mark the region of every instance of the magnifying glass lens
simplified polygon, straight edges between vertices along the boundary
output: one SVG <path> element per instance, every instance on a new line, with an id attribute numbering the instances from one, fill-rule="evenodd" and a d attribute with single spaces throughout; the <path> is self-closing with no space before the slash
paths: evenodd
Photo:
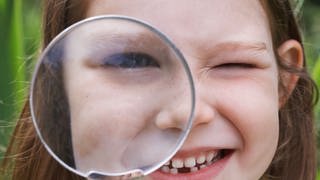
<path id="1" fill-rule="evenodd" d="M 51 154 L 61 163 L 71 170 L 86 177 L 93 173 L 108 176 L 124 175 L 136 171 L 147 174 L 158 168 L 174 155 L 185 139 L 190 129 L 194 102 L 194 93 L 189 69 L 183 57 L 167 37 L 146 23 L 131 18 L 116 16 L 107 16 L 89 19 L 76 24 L 59 35 L 45 50 L 40 59 L 34 75 L 30 102 L 35 125 L 42 141 Z"/>

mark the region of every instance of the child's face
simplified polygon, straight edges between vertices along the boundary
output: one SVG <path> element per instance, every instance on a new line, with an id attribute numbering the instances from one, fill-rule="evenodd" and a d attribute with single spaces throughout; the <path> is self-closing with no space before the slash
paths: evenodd
<path id="1" fill-rule="evenodd" d="M 278 87 L 278 72 L 273 50 L 271 36 L 267 18 L 260 1 L 250 0 L 204 0 L 200 1 L 190 0 L 177 1 L 161 0 L 137 0 L 133 1 L 127 0 L 91 0 L 88 8 L 87 17 L 105 14 L 117 14 L 135 17 L 150 23 L 169 36 L 185 57 L 191 69 L 195 83 L 196 93 L 196 107 L 194 127 L 180 151 L 176 154 L 170 167 L 165 167 L 149 176 L 155 179 L 168 179 L 176 177 L 183 177 L 195 179 L 241 179 L 259 179 L 268 167 L 275 153 L 277 145 L 279 132 L 278 119 L 279 100 Z M 104 93 L 98 90 L 101 83 L 97 78 L 97 83 L 81 76 L 73 76 L 67 83 L 68 94 L 72 93 L 70 100 L 72 113 L 74 107 L 80 109 L 90 109 L 90 114 L 105 116 L 111 116 L 101 112 L 103 108 L 99 108 L 101 94 L 87 96 L 88 92 L 93 89 L 98 93 Z M 71 122 L 78 126 L 72 130 L 74 136 L 79 136 L 82 142 L 93 142 L 89 143 L 74 142 L 74 148 L 83 153 L 81 158 L 89 158 L 93 156 L 90 149 L 97 150 L 103 142 L 102 136 L 87 136 L 93 132 L 103 135 L 105 131 L 101 121 L 98 122 L 86 115 L 83 119 L 77 119 L 79 123 Z M 181 173 L 174 175 L 176 170 L 171 167 L 177 165 L 179 160 L 191 162 L 195 161 L 202 162 L 202 156 L 210 156 L 224 149 L 231 150 L 215 162 L 205 168 L 193 173 Z M 146 105 L 137 104 L 142 112 L 147 109 Z M 79 84 L 84 84 L 90 80 L 90 85 L 79 88 Z M 181 108 L 176 108 L 173 113 L 182 113 Z M 131 116 L 130 112 L 120 117 Z M 82 103 L 82 97 L 86 99 L 86 103 Z M 76 107 L 71 103 L 77 103 Z M 121 103 L 117 106 L 121 108 Z M 81 129 L 81 133 L 76 129 Z"/>

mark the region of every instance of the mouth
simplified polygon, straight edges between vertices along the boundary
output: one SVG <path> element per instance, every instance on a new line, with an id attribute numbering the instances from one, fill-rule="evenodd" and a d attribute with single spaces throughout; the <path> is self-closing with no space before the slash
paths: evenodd
<path id="1" fill-rule="evenodd" d="M 201 154 L 197 156 L 190 156 L 186 158 L 174 158 L 161 167 L 161 172 L 166 173 L 176 174 L 181 173 L 189 173 L 198 171 L 207 167 L 222 159 L 228 155 L 233 151 L 231 150 L 223 149 L 221 150 L 212 150 Z"/>
<path id="2" fill-rule="evenodd" d="M 217 175 L 223 168 L 227 161 L 231 156 L 235 150 L 229 149 L 220 149 L 218 150 L 211 150 L 203 151 L 199 153 L 191 155 L 181 156 L 178 155 L 174 157 L 168 162 L 159 169 L 154 175 L 154 179 L 206 179 L 211 178 Z"/>

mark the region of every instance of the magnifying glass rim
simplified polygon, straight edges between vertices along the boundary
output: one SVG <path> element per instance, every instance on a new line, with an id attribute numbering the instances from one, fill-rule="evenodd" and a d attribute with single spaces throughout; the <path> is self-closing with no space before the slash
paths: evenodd
<path id="1" fill-rule="evenodd" d="M 153 26 L 146 22 L 132 17 L 113 14 L 115 15 L 104 15 L 91 17 L 78 22 L 70 26 L 57 35 L 49 44 L 44 50 L 41 54 L 36 65 L 32 78 L 30 90 L 29 101 L 31 113 L 32 120 L 39 138 L 41 142 L 45 147 L 51 156 L 58 162 L 66 168 L 72 172 L 79 175 L 87 178 L 93 174 L 97 174 L 103 176 L 120 176 L 127 175 L 133 173 L 139 173 L 143 175 L 147 175 L 153 172 L 158 169 L 171 159 L 182 146 L 190 131 L 192 126 L 194 114 L 195 104 L 195 91 L 194 82 L 188 65 L 183 55 L 180 51 L 165 34 L 157 29 Z M 158 35 L 162 39 L 170 46 L 182 61 L 184 67 L 190 83 L 191 97 L 191 113 L 185 130 L 181 133 L 180 137 L 179 142 L 175 149 L 169 156 L 150 168 L 149 166 L 145 169 L 135 169 L 119 173 L 111 173 L 105 172 L 91 171 L 84 173 L 71 167 L 58 157 L 51 149 L 46 142 L 42 136 L 37 123 L 35 114 L 34 109 L 33 101 L 34 93 L 34 87 L 38 72 L 41 65 L 44 57 L 53 46 L 59 41 L 67 35 L 77 27 L 92 21 L 103 20 L 108 20 L 106 19 L 122 20 L 131 22 L 139 24 L 147 28 Z"/>

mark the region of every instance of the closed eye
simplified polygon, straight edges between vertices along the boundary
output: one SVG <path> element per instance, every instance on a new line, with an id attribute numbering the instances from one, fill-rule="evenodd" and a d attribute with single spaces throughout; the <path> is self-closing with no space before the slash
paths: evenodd
<path id="1" fill-rule="evenodd" d="M 256 66 L 257 65 L 246 63 L 223 63 L 225 64 L 221 64 L 214 67 L 215 68 L 229 68 L 227 69 L 231 68 L 229 69 L 237 68 L 246 69 L 255 68 Z"/>
<path id="2" fill-rule="evenodd" d="M 124 53 L 114 54 L 105 58 L 103 64 L 103 66 L 109 67 L 128 68 L 132 68 L 130 69 L 137 68 L 141 68 L 156 67 L 160 67 L 160 66 L 156 60 L 156 59 L 149 55 L 144 53 L 134 52 L 126 52 L 128 53 Z"/>

